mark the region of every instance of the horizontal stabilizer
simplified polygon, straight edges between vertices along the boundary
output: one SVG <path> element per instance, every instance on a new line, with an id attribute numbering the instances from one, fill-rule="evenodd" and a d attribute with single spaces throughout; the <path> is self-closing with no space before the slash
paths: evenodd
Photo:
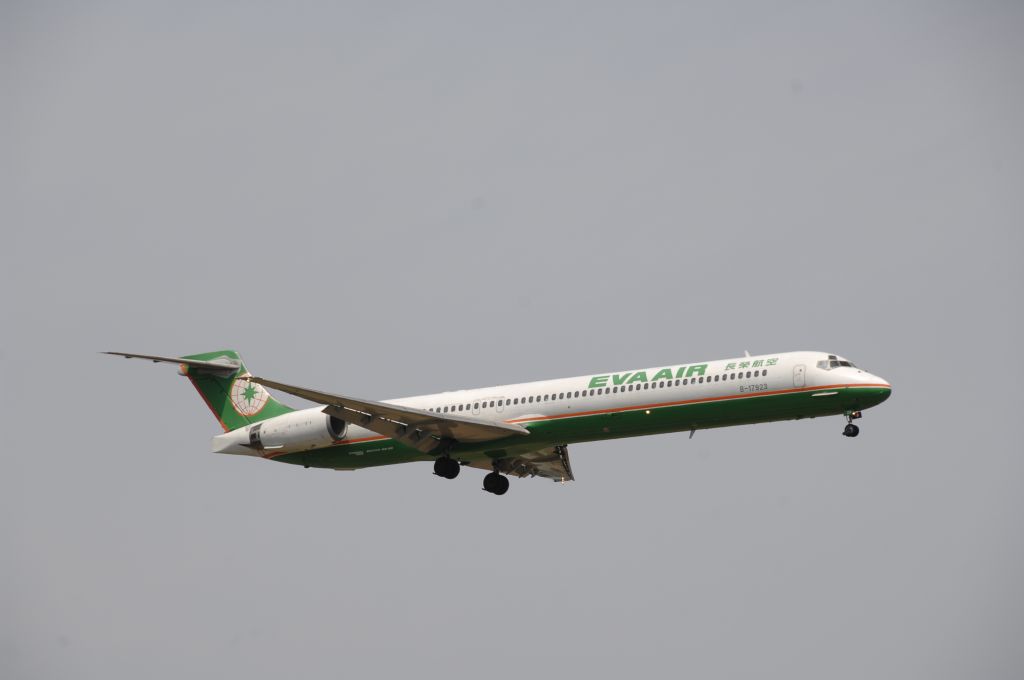
<path id="1" fill-rule="evenodd" d="M 239 361 L 228 357 L 218 358 L 211 360 L 202 360 L 174 357 L 107 351 L 102 353 L 130 358 L 144 359 L 157 363 L 161 362 L 187 366 L 191 369 L 210 373 L 226 375 L 236 372 L 241 365 Z"/>

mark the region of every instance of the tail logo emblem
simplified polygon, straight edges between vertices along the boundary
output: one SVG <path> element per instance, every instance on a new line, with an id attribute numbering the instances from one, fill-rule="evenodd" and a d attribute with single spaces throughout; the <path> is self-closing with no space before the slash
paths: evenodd
<path id="1" fill-rule="evenodd" d="M 270 397 L 269 393 L 260 385 L 249 380 L 249 373 L 234 379 L 230 389 L 230 400 L 233 408 L 241 416 L 254 416 L 263 409 Z"/>

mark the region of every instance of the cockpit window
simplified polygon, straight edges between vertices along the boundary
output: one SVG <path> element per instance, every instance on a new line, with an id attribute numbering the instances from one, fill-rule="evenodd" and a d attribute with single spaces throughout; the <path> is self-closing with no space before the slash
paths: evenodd
<path id="1" fill-rule="evenodd" d="M 840 358 L 835 355 L 828 355 L 828 358 L 817 362 L 817 367 L 824 370 L 830 370 L 839 367 L 856 367 L 850 361 Z"/>

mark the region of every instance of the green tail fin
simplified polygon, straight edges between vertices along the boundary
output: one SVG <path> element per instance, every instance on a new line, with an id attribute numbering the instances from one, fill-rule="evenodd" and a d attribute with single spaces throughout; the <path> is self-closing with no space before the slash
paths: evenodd
<path id="1" fill-rule="evenodd" d="M 228 431 L 292 411 L 293 409 L 277 401 L 260 385 L 247 380 L 248 373 L 238 353 L 232 350 L 225 350 L 185 356 L 181 358 L 210 361 L 224 358 L 237 361 L 239 369 L 227 375 L 211 373 L 205 370 L 185 367 L 185 374 L 193 384 L 224 429 Z"/>

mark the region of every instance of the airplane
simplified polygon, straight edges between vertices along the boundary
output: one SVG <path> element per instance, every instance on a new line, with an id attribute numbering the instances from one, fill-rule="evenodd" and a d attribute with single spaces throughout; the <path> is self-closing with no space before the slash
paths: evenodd
<path id="1" fill-rule="evenodd" d="M 862 411 L 885 401 L 891 395 L 891 384 L 837 355 L 824 352 L 802 351 L 718 360 L 455 391 L 377 402 L 296 386 L 249 374 L 237 351 L 227 350 L 176 357 L 114 352 L 104 354 L 176 364 L 195 387 L 225 432 L 212 437 L 214 453 L 246 455 L 313 468 L 348 470 L 419 461 L 432 461 L 435 476 L 453 480 L 464 466 L 486 470 L 482 489 L 498 496 L 507 493 L 510 475 L 544 477 L 561 483 L 574 480 L 568 452 L 569 444 L 663 433 L 703 430 L 730 426 L 837 415 L 846 416 L 845 437 L 857 437 Z M 286 393 L 320 405 L 298 411 L 276 400 L 266 388 Z"/>

